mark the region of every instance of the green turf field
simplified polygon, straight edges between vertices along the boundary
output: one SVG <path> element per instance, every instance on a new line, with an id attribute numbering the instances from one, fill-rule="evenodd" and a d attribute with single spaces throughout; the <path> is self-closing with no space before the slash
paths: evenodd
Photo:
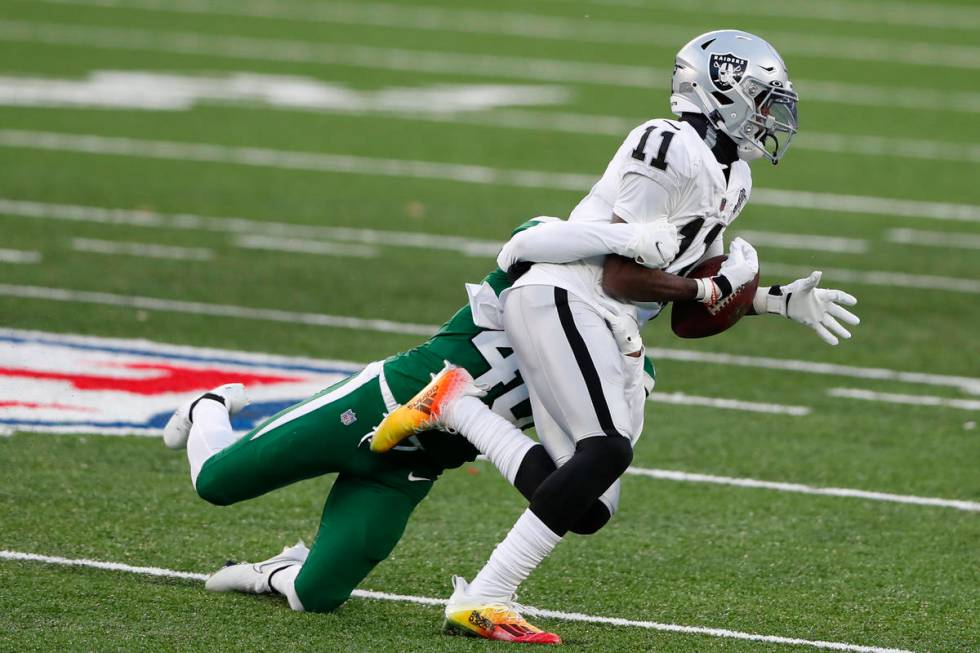
<path id="1" fill-rule="evenodd" d="M 667 114 L 667 86 L 674 53 L 693 35 L 721 26 L 748 29 L 770 39 L 785 57 L 800 92 L 801 133 L 783 164 L 755 164 L 754 198 L 733 229 L 758 245 L 764 283 L 788 282 L 815 269 L 825 269 L 825 284 L 856 294 L 861 323 L 852 340 L 832 349 L 799 324 L 757 317 L 706 341 L 679 341 L 661 318 L 643 332 L 658 367 L 657 393 L 678 403 L 652 403 L 617 518 L 596 537 L 569 537 L 522 588 L 521 603 L 588 619 L 540 618 L 576 651 L 875 651 L 980 651 L 980 429 L 980 351 L 976 344 L 980 289 L 980 11 L 972 0 L 765 2 L 602 0 L 368 2 L 283 0 L 5 0 L 0 7 L 0 327 L 362 362 L 412 346 L 466 300 L 462 283 L 479 280 L 494 263 L 489 251 L 530 215 L 567 215 L 635 123 Z M 153 438 L 23 432 L 0 438 L 0 550 L 207 574 L 228 558 L 256 559 L 313 532 L 331 479 L 313 480 L 231 508 L 216 509 L 195 498 L 183 460 Z M 206 594 L 199 581 L 0 559 L 0 650 L 182 650 L 477 651 L 505 646 L 440 636 L 440 608 L 401 600 L 353 599 L 334 615 L 295 615 L 281 600 Z M 362 589 L 416 597 L 447 598 L 452 573 L 473 576 L 524 506 L 486 462 L 446 474 L 417 512 L 399 548 L 365 582 Z M 863 498 L 644 477 L 652 469 L 877 493 Z M 464 85 L 503 85 L 526 100 L 472 110 L 437 110 Z M 308 91 L 246 97 L 221 85 L 242 73 L 298 78 Z M 53 90 L 44 80 L 80 83 L 107 72 L 154 75 L 149 83 Z M 382 330 L 329 327 L 297 314 L 375 318 L 413 325 Z M 742 402 L 726 408 L 693 404 L 678 394 Z M 310 83 L 331 89 L 330 103 L 311 107 Z M 279 322 L 256 318 L 253 308 L 287 311 Z M 213 305 L 234 306 L 239 317 L 207 314 Z M 212 79 L 183 103 L 190 80 Z"/>

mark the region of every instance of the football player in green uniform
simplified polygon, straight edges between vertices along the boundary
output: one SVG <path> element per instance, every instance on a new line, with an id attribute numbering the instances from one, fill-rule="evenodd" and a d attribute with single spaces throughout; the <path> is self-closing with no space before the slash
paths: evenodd
<path id="1" fill-rule="evenodd" d="M 369 450 L 372 432 L 386 414 L 416 395 L 448 362 L 469 373 L 461 392 L 476 395 L 509 428 L 533 425 L 528 394 L 503 330 L 478 326 L 471 306 L 479 306 L 479 291 L 499 294 L 512 284 L 506 273 L 498 268 L 485 277 L 482 287 L 471 286 L 471 303 L 457 311 L 432 338 L 417 347 L 366 366 L 363 370 L 274 416 L 240 438 L 232 431 L 229 418 L 249 402 L 240 383 L 221 386 L 180 406 L 166 426 L 163 439 L 169 448 L 187 450 L 193 484 L 200 498 L 217 505 L 231 505 L 298 481 L 330 473 L 338 474 L 324 506 L 319 530 L 309 550 L 301 542 L 258 564 L 230 564 L 213 575 L 205 585 L 209 590 L 280 593 L 294 610 L 329 612 L 344 603 L 358 584 L 396 545 L 412 512 L 442 472 L 476 458 L 478 450 L 460 436 L 442 432 L 421 432 L 383 456 Z M 628 257 L 650 267 L 659 266 L 678 249 L 676 231 L 667 225 L 573 225 L 554 218 L 536 218 L 521 225 L 514 233 L 546 223 L 548 247 L 534 256 L 546 262 L 560 262 L 613 253 Z M 529 498 L 539 484 L 556 466 L 541 446 L 528 439 L 516 450 L 490 452 L 487 456 L 519 491 Z M 576 532 L 594 532 L 612 513 L 598 501 L 592 514 L 586 515 Z M 515 614 L 512 641 L 533 641 L 545 635 Z M 653 367 L 647 360 L 647 369 L 652 385 Z"/>

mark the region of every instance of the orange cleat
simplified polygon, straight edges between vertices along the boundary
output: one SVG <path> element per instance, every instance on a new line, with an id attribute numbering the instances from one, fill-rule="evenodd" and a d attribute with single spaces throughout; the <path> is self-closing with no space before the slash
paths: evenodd
<path id="1" fill-rule="evenodd" d="M 513 603 L 489 602 L 482 602 L 477 598 L 466 595 L 468 587 L 465 580 L 459 577 L 453 577 L 454 593 L 447 604 L 443 629 L 445 634 L 484 638 L 491 640 L 518 643 L 559 645 L 563 642 L 557 634 L 546 632 L 527 622 L 519 613 Z"/>
<path id="2" fill-rule="evenodd" d="M 437 429 L 443 426 L 441 420 L 447 407 L 455 400 L 464 396 L 481 396 L 486 393 L 477 386 L 468 371 L 447 362 L 445 368 L 433 377 L 429 384 L 406 403 L 388 414 L 376 428 L 371 438 L 370 445 L 371 452 L 381 453 L 389 451 L 404 439 L 422 431 Z"/>

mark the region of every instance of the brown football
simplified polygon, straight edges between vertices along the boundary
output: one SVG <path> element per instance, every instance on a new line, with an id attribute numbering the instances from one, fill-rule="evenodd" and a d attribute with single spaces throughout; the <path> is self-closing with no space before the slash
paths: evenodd
<path id="1" fill-rule="evenodd" d="M 671 327 L 675 334 L 683 338 L 701 338 L 716 335 L 730 328 L 747 313 L 751 307 L 759 282 L 758 272 L 752 281 L 735 289 L 731 295 L 720 302 L 710 307 L 700 302 L 692 300 L 673 303 L 671 314 Z M 716 276 L 727 257 L 722 255 L 705 260 L 688 274 L 688 278 L 699 278 Z"/>

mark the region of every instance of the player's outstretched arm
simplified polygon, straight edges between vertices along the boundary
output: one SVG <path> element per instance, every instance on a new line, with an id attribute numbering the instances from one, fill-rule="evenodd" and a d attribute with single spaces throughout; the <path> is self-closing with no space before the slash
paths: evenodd
<path id="1" fill-rule="evenodd" d="M 679 242 L 676 228 L 665 220 L 643 224 L 570 222 L 552 218 L 536 227 L 524 230 L 514 235 L 499 253 L 497 260 L 500 269 L 507 271 L 518 262 L 533 263 L 566 263 L 609 254 L 621 255 L 645 267 L 662 268 L 677 254 Z"/>
<path id="2" fill-rule="evenodd" d="M 843 306 L 855 306 L 857 302 L 855 297 L 841 290 L 818 288 L 822 272 L 816 271 L 805 277 L 784 286 L 774 285 L 768 289 L 759 288 L 753 301 L 753 311 L 757 314 L 772 314 L 781 315 L 814 329 L 819 337 L 830 345 L 838 345 L 839 338 L 850 339 L 851 333 L 840 322 L 854 326 L 860 324 L 860 319 Z"/>

